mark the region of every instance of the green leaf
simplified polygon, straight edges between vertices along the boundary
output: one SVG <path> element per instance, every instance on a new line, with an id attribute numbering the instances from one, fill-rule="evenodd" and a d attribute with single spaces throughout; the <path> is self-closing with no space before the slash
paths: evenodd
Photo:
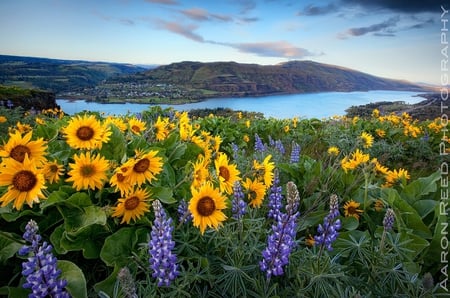
<path id="1" fill-rule="evenodd" d="M 420 201 L 416 201 L 412 206 L 415 208 L 422 218 L 424 218 L 429 214 L 434 211 L 435 207 L 440 203 L 434 200 L 418 200 Z"/>
<path id="2" fill-rule="evenodd" d="M 46 200 L 42 201 L 41 205 L 40 203 L 41 209 L 44 209 L 51 206 L 65 201 L 69 196 L 66 192 L 59 190 L 58 191 L 54 191 L 50 193 Z"/>
<path id="3" fill-rule="evenodd" d="M 174 198 L 173 197 L 173 192 L 171 188 L 165 187 L 154 187 L 152 190 L 152 192 L 153 196 L 160 200 L 163 203 L 168 204 L 172 204 L 177 202 L 178 201 Z"/>
<path id="4" fill-rule="evenodd" d="M 441 210 L 443 207 L 438 204 L 435 208 L 435 217 L 437 220 L 434 230 L 434 234 L 430 244 L 430 247 L 425 258 L 426 264 L 431 264 L 440 262 L 440 258 L 436 258 L 436 256 L 440 256 L 442 251 L 441 240 L 444 235 L 444 231 L 446 233 L 448 229 L 449 217 L 445 210 Z"/>
<path id="5" fill-rule="evenodd" d="M 80 268 L 72 262 L 64 260 L 58 260 L 57 266 L 61 271 L 61 279 L 67 280 L 67 284 L 66 289 L 70 293 L 72 297 L 83 298 L 87 297 L 87 289 L 85 276 Z"/>
<path id="6" fill-rule="evenodd" d="M 0 231 L 0 264 L 5 264 L 8 259 L 14 256 L 14 254 L 24 245 L 22 244 L 21 243 L 22 239 L 17 236 L 17 235 L 10 233 Z"/>
<path id="7" fill-rule="evenodd" d="M 98 258 L 105 239 L 109 233 L 105 226 L 97 225 L 91 225 L 81 230 L 75 234 L 64 232 L 61 238 L 60 242 L 61 250 L 72 251 L 77 251 L 82 250 L 83 256 L 87 259 L 93 259 Z"/>
<path id="8" fill-rule="evenodd" d="M 113 272 L 105 279 L 95 284 L 94 287 L 95 291 L 98 293 L 101 291 L 105 293 L 110 297 L 114 297 L 114 288 L 117 281 L 117 276 L 120 270 L 120 268 L 119 267 L 115 267 Z"/>
<path id="9" fill-rule="evenodd" d="M 437 188 L 436 182 L 440 179 L 440 172 L 436 172 L 431 175 L 427 177 L 421 177 L 405 186 L 401 194 L 402 198 L 403 197 L 411 204 L 418 200 L 420 200 L 423 196 L 436 192 Z"/>
<path id="10" fill-rule="evenodd" d="M 119 230 L 106 238 L 103 246 L 100 253 L 100 258 L 109 266 L 117 266 L 122 267 L 129 263 L 132 253 L 136 248 L 136 247 L 139 242 L 145 242 L 147 238 L 148 230 L 144 228 L 130 227 L 124 227 Z"/>
<path id="11" fill-rule="evenodd" d="M 105 225 L 106 223 L 107 217 L 104 209 L 98 206 L 89 206 L 82 209 L 68 208 L 61 208 L 62 213 L 65 221 L 65 230 L 72 235 L 75 235 L 79 233 L 84 229 L 92 225 L 98 224 L 99 225 Z"/>
<path id="12" fill-rule="evenodd" d="M 100 153 L 104 157 L 109 160 L 113 160 L 120 161 L 125 154 L 127 149 L 126 146 L 126 141 L 124 136 L 120 130 L 116 126 L 112 125 L 110 127 L 111 131 L 110 140 L 106 143 L 103 144 Z"/>
<path id="13" fill-rule="evenodd" d="M 69 206 L 80 208 L 81 207 L 86 207 L 92 205 L 92 202 L 88 194 L 84 192 L 77 192 L 73 194 L 66 200 L 66 204 Z"/>
<path id="14" fill-rule="evenodd" d="M 424 238 L 429 239 L 433 236 L 430 230 L 424 223 L 421 217 L 417 211 L 405 200 L 401 198 L 399 194 L 395 189 L 389 188 L 383 188 L 381 194 L 382 198 L 391 206 L 392 206 L 396 215 L 396 220 L 398 223 L 401 230 L 405 231 L 412 230 L 418 235 Z"/>
<path id="15" fill-rule="evenodd" d="M 358 229 L 359 224 L 359 220 L 352 216 L 353 217 L 346 217 L 342 218 L 342 228 L 349 231 Z"/>
<path id="16" fill-rule="evenodd" d="M 0 288 L 0 293 L 1 297 L 16 298 L 27 298 L 30 296 L 28 296 L 31 292 L 31 290 L 22 288 L 23 287 L 10 287 L 6 286 Z"/>
<path id="17" fill-rule="evenodd" d="M 65 233 L 64 227 L 65 226 L 61 225 L 57 227 L 56 227 L 50 236 L 50 240 L 53 246 L 53 247 L 58 254 L 64 254 L 68 252 L 68 251 L 61 246 L 61 240 L 64 236 L 64 231 Z"/>

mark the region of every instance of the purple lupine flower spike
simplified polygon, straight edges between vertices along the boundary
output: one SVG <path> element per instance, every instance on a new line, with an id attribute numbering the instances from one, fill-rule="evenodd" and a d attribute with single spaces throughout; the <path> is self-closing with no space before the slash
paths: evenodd
<path id="1" fill-rule="evenodd" d="M 298 163 L 300 159 L 300 155 L 301 147 L 296 142 L 292 142 L 291 154 L 290 159 L 290 163 Z"/>
<path id="2" fill-rule="evenodd" d="M 268 218 L 277 219 L 281 211 L 280 211 L 282 203 L 282 187 L 278 184 L 280 183 L 279 178 L 279 174 L 277 170 L 275 170 L 273 178 L 273 182 L 271 188 L 270 186 L 269 195 L 268 209 L 269 208 L 268 214 Z"/>
<path id="3" fill-rule="evenodd" d="M 174 279 L 178 276 L 179 272 L 178 273 L 177 257 L 173 252 L 176 243 L 172 239 L 173 226 L 172 225 L 172 219 L 167 216 L 159 200 L 155 200 L 152 205 L 154 210 L 155 216 L 151 233 L 151 239 L 148 245 L 148 249 L 150 256 L 149 261 L 150 267 L 153 271 L 152 276 L 157 279 L 159 288 L 161 286 L 169 286 Z"/>
<path id="4" fill-rule="evenodd" d="M 297 189 L 294 183 L 290 182 L 288 184 L 288 196 L 286 209 L 286 213 L 280 213 L 272 227 L 272 232 L 269 236 L 267 246 L 262 253 L 263 258 L 260 262 L 260 269 L 266 272 L 266 276 L 268 279 L 272 276 L 279 276 L 284 274 L 284 268 L 289 262 L 289 257 L 291 252 L 295 245 L 295 240 L 297 221 L 299 214 L 297 210 L 300 198 L 299 198 Z"/>
<path id="5" fill-rule="evenodd" d="M 259 152 L 261 153 L 265 152 L 266 148 L 258 134 L 255 133 L 255 144 L 254 148 L 255 152 Z"/>
<path id="6" fill-rule="evenodd" d="M 38 233 L 38 225 L 34 220 L 30 220 L 25 228 L 23 239 L 32 244 L 30 245 L 25 245 L 19 250 L 18 254 L 24 256 L 29 254 L 27 261 L 22 263 L 22 275 L 26 277 L 26 281 L 23 285 L 24 288 L 28 288 L 32 290 L 32 294 L 28 294 L 30 298 L 47 297 L 59 297 L 63 298 L 70 297 L 69 293 L 65 289 L 67 281 L 59 278 L 62 272 L 57 267 L 57 261 L 52 252 L 52 246 L 45 241 L 41 243 L 42 238 Z"/>
<path id="7" fill-rule="evenodd" d="M 385 216 L 383 220 L 383 225 L 385 230 L 388 231 L 391 229 L 392 229 L 395 219 L 395 215 L 394 211 L 390 208 L 388 208 L 386 212 Z"/>
<path id="8" fill-rule="evenodd" d="M 320 245 L 322 249 L 324 247 L 331 252 L 332 248 L 331 244 L 337 239 L 338 233 L 341 227 L 341 223 L 340 219 L 336 219 L 339 215 L 339 204 L 337 195 L 333 194 L 330 198 L 330 209 L 329 213 L 325 216 L 323 225 L 319 223 L 318 230 L 317 228 L 318 234 L 314 237 L 315 245 Z"/>
<path id="9" fill-rule="evenodd" d="M 233 195 L 232 206 L 232 210 L 233 218 L 237 219 L 238 220 L 242 218 L 246 213 L 247 204 L 245 203 L 244 198 L 245 196 L 242 190 L 241 182 L 237 181 L 234 184 L 233 189 L 234 193 Z"/>
<path id="10" fill-rule="evenodd" d="M 188 208 L 188 205 L 186 201 L 185 200 L 181 200 L 181 201 L 179 204 L 177 209 L 180 223 L 186 223 L 190 222 L 193 218 L 193 217 Z"/>

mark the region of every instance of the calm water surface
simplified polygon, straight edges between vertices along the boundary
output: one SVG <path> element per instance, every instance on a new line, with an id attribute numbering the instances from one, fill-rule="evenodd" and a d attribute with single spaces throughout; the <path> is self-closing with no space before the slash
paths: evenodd
<path id="1" fill-rule="evenodd" d="M 234 98 L 219 98 L 209 99 L 202 102 L 178 105 L 159 105 L 163 108 L 172 107 L 176 110 L 182 111 L 186 110 L 208 108 L 228 108 L 236 110 L 259 112 L 263 113 L 265 117 L 284 118 L 291 118 L 295 117 L 308 118 L 327 118 L 336 115 L 344 115 L 347 108 L 354 105 L 360 105 L 382 101 L 403 101 L 407 103 L 417 103 L 425 99 L 417 96 L 418 92 L 398 91 L 369 91 L 367 92 L 329 92 L 258 97 Z M 66 113 L 73 114 L 86 110 L 102 112 L 113 115 L 122 115 L 130 113 L 138 113 L 147 109 L 153 105 L 147 104 L 103 104 L 87 102 L 83 100 L 72 101 L 64 99 L 57 99 L 57 102 Z"/>

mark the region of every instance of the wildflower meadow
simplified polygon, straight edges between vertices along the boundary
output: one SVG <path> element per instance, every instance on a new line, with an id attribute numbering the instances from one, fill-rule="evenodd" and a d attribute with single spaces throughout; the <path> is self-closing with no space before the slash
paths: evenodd
<path id="1" fill-rule="evenodd" d="M 245 112 L 230 111 L 226 114 L 203 115 L 153 107 L 139 114 L 112 116 L 87 111 L 68 116 L 59 110 L 46 110 L 36 113 L 0 107 L 0 295 L 7 297 L 289 297 L 439 297 L 447 294 L 446 276 L 441 269 L 442 226 L 448 225 L 448 217 L 440 212 L 440 147 L 443 127 L 440 119 L 419 121 L 406 114 L 383 114 L 376 109 L 368 118 L 338 116 L 325 119 L 276 119 Z"/>

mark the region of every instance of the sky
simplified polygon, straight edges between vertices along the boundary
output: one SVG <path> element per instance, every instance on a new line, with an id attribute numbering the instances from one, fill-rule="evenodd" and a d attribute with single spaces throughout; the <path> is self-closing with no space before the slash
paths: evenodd
<path id="1" fill-rule="evenodd" d="M 161 65 L 184 61 L 198 61 L 202 62 L 227 61 L 272 65 L 293 60 L 310 60 L 349 68 L 382 77 L 440 85 L 442 55 L 441 30 L 446 19 L 450 19 L 450 13 L 444 14 L 441 6 L 448 10 L 450 2 L 435 0 L 305 0 L 90 0 L 0 0 L 0 54 L 63 59 Z"/>

